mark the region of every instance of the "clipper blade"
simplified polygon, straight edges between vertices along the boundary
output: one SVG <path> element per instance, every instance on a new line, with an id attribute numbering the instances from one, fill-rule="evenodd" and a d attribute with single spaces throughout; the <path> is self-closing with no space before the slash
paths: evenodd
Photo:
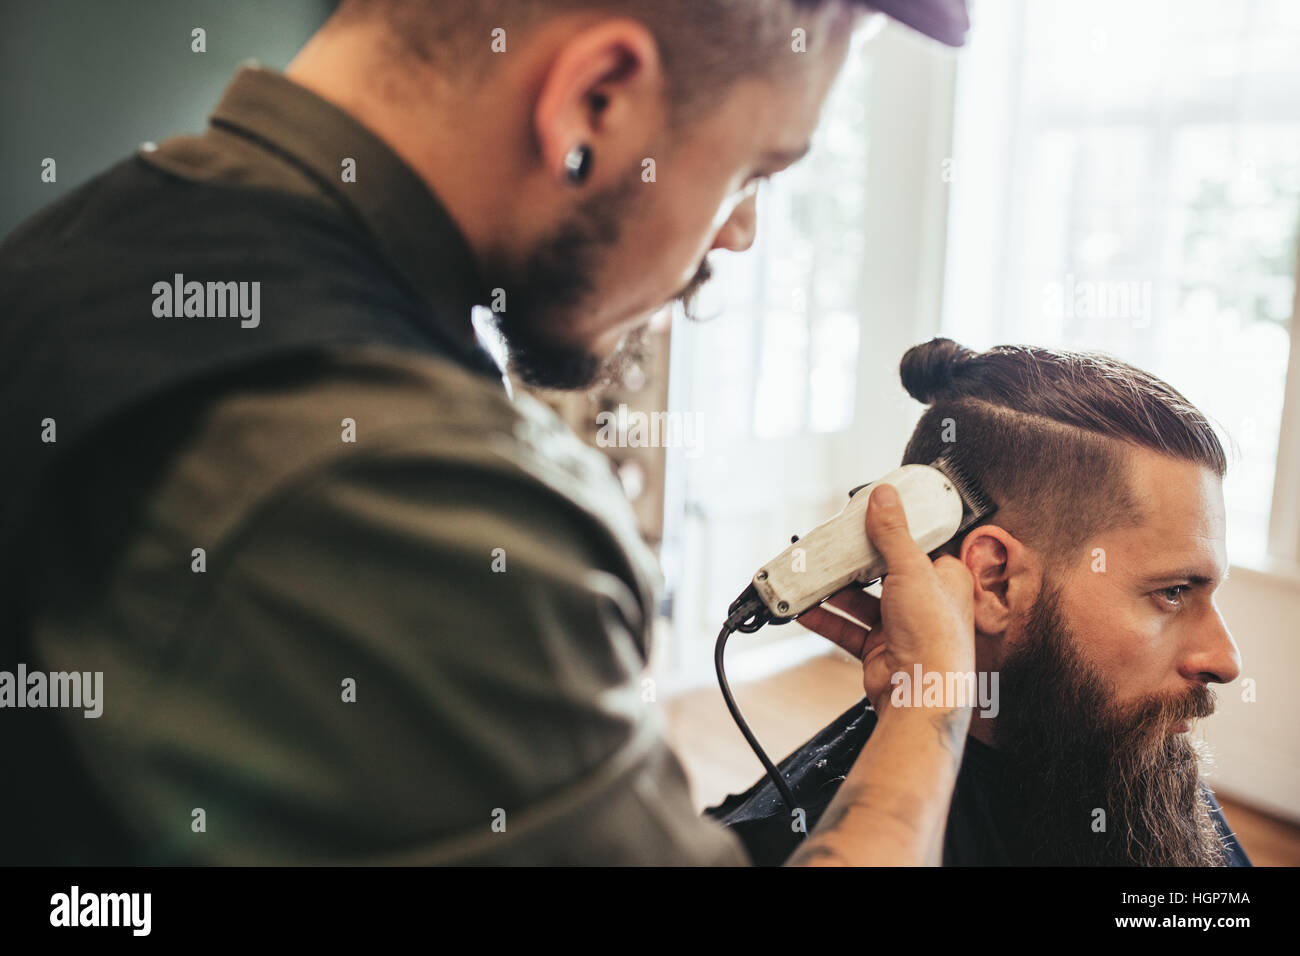
<path id="1" fill-rule="evenodd" d="M 967 531 L 996 512 L 997 506 L 988 495 L 961 467 L 947 452 L 930 464 L 947 477 L 957 491 L 962 501 L 963 513 L 961 522 L 954 537 Z"/>

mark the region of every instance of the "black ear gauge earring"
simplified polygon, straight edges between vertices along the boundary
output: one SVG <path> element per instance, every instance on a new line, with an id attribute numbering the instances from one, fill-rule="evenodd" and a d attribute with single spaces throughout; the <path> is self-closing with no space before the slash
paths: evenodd
<path id="1" fill-rule="evenodd" d="M 591 149 L 584 144 L 577 144 L 567 154 L 565 158 L 565 173 L 570 183 L 576 185 L 581 184 L 588 176 L 591 166 Z"/>

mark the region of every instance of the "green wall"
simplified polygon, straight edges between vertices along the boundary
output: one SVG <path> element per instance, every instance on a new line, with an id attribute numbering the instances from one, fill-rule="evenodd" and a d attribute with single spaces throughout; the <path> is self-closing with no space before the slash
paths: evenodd
<path id="1" fill-rule="evenodd" d="M 333 0 L 37 0 L 0 3 L 0 237 L 32 213 L 135 150 L 142 141 L 160 141 L 176 133 L 200 131 L 229 78 L 242 62 L 253 57 L 267 67 L 282 69 L 333 8 Z M 57 183 L 41 182 L 41 161 L 48 156 L 57 160 Z M 191 30 L 197 26 L 206 30 L 206 53 L 191 52 Z"/>

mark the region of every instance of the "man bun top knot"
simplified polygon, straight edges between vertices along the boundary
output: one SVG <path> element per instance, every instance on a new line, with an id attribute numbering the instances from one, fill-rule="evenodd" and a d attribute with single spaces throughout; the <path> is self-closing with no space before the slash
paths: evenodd
<path id="1" fill-rule="evenodd" d="M 948 338 L 936 337 L 930 341 L 913 347 L 906 352 L 900 363 L 900 375 L 903 386 L 912 397 L 923 404 L 929 404 L 951 388 L 954 376 L 962 365 L 977 353 Z"/>

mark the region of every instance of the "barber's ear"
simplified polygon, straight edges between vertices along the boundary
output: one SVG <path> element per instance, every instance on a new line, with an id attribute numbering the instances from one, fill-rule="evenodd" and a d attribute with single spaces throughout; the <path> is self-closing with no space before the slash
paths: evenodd
<path id="1" fill-rule="evenodd" d="M 1016 577 L 1025 571 L 1025 547 L 1017 539 L 997 525 L 983 525 L 970 530 L 962 543 L 959 557 L 972 576 L 974 583 L 974 610 L 976 631 L 993 636 L 1004 633 L 1015 618 L 1018 610 L 1015 606 L 1021 590 L 1014 586 Z"/>
<path id="2" fill-rule="evenodd" d="M 567 39 L 542 77 L 533 117 L 534 130 L 545 167 L 555 181 L 573 183 L 566 174 L 569 156 L 575 148 L 586 148 L 590 154 L 591 174 L 576 182 L 599 189 L 616 182 L 645 148 L 664 109 L 662 67 L 654 35 L 637 20 L 624 18 L 606 20 Z"/>

